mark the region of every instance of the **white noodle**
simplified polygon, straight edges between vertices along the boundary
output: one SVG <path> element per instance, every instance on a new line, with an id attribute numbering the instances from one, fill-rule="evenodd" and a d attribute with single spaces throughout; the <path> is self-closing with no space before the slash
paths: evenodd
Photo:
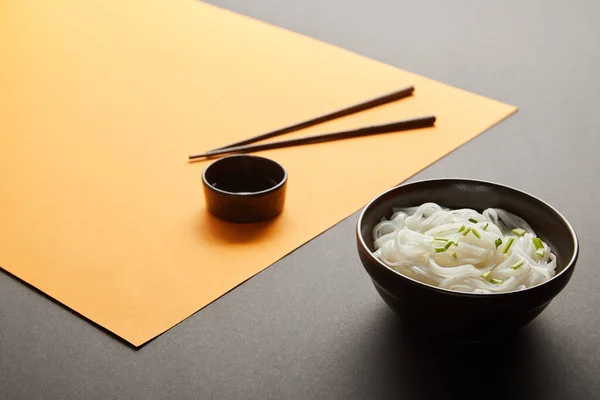
<path id="1" fill-rule="evenodd" d="M 373 229 L 372 233 L 375 250 L 374 255 L 392 269 L 419 281 L 455 291 L 486 294 L 522 290 L 545 282 L 556 274 L 556 258 L 547 244 L 542 242 L 543 248 L 538 249 L 533 239 L 537 237 L 534 231 L 523 219 L 504 210 L 489 208 L 480 213 L 471 209 L 460 209 L 450 210 L 434 203 L 425 203 L 418 207 L 402 208 L 393 208 L 393 216 L 389 219 L 383 218 Z M 519 227 L 522 231 L 512 232 Z M 512 245 L 506 249 L 512 239 Z"/>

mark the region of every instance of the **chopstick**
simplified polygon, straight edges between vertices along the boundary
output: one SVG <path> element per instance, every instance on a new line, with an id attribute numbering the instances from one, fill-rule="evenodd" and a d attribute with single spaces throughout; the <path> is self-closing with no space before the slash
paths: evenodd
<path id="1" fill-rule="evenodd" d="M 432 115 L 427 115 L 382 125 L 371 126 L 347 131 L 311 136 L 288 140 L 260 144 L 256 145 L 238 146 L 215 150 L 201 154 L 189 156 L 189 161 L 191 162 L 206 158 L 233 153 L 249 153 L 266 150 L 326 142 L 351 138 L 401 131 L 424 128 L 433 126 L 437 118 Z"/>
<path id="2" fill-rule="evenodd" d="M 248 144 L 289 133 L 316 125 L 332 120 L 380 106 L 412 95 L 415 87 L 409 86 L 402 89 L 349 107 L 324 115 L 273 131 L 243 140 L 224 146 L 218 148 L 210 151 L 221 150 L 227 148 L 236 147 Z"/>

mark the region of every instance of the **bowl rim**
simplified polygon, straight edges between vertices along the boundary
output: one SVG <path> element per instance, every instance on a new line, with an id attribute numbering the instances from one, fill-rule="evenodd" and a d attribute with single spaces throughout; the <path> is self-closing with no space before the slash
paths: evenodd
<path id="1" fill-rule="evenodd" d="M 359 215 L 356 226 L 356 235 L 362 251 L 373 261 L 402 278 L 412 283 L 441 293 L 464 297 L 479 297 L 486 298 L 513 295 L 530 291 L 544 286 L 564 274 L 574 266 L 578 258 L 579 252 L 579 241 L 576 233 L 570 222 L 554 207 L 545 201 L 529 193 L 510 186 L 491 181 L 466 178 L 432 178 L 402 183 L 381 193 L 375 197 L 366 205 L 362 209 Z M 489 293 L 476 293 L 455 291 L 425 283 L 404 275 L 388 266 L 380 260 L 374 257 L 362 237 L 361 230 L 364 215 L 369 208 L 383 196 L 400 188 L 407 186 L 431 182 L 440 182 L 443 181 L 449 182 L 451 181 L 460 182 L 481 183 L 508 189 L 520 193 L 541 203 L 548 207 L 560 217 L 567 227 L 571 235 L 573 241 L 574 249 L 571 257 L 562 270 L 557 274 L 546 281 L 531 287 L 516 291 Z"/>
<path id="2" fill-rule="evenodd" d="M 276 161 L 266 157 L 246 154 L 235 154 L 219 158 L 208 165 L 204 170 L 202 174 L 202 179 L 204 187 L 214 192 L 229 196 L 244 198 L 260 196 L 272 193 L 278 190 L 286 184 L 288 179 L 288 173 L 284 166 Z M 269 162 L 280 168 L 283 173 L 283 178 L 275 185 L 265 190 L 253 192 L 241 192 L 243 193 L 226 191 L 215 187 L 209 183 L 206 177 L 207 172 L 218 163 L 233 159 L 234 158 L 242 158 L 265 161 Z"/>

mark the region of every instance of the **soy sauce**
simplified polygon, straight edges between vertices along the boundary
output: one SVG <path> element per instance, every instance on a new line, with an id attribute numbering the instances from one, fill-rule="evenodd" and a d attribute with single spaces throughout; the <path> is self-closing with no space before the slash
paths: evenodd
<path id="1" fill-rule="evenodd" d="M 234 175 L 234 174 L 221 176 L 214 182 L 210 182 L 212 186 L 218 189 L 232 193 L 250 193 L 264 191 L 272 188 L 278 184 L 277 180 L 260 175 L 239 173 Z"/>

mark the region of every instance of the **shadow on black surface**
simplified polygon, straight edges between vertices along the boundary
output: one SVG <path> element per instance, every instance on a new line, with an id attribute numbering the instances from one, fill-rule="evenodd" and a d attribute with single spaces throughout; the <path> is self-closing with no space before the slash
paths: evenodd
<path id="1" fill-rule="evenodd" d="M 360 358 L 375 365 L 366 365 L 364 371 L 372 371 L 364 377 L 371 382 L 364 382 L 364 391 L 377 387 L 382 390 L 381 395 L 363 395 L 373 398 L 388 398 L 391 393 L 395 393 L 399 397 L 411 399 L 526 399 L 563 398 L 555 392 L 549 397 L 549 390 L 555 390 L 548 383 L 549 379 L 556 378 L 557 371 L 550 371 L 545 363 L 543 335 L 539 335 L 539 326 L 533 322 L 515 334 L 493 342 L 473 344 L 462 344 L 424 340 L 415 337 L 402 327 L 400 320 L 389 311 L 386 316 L 370 354 Z"/>

